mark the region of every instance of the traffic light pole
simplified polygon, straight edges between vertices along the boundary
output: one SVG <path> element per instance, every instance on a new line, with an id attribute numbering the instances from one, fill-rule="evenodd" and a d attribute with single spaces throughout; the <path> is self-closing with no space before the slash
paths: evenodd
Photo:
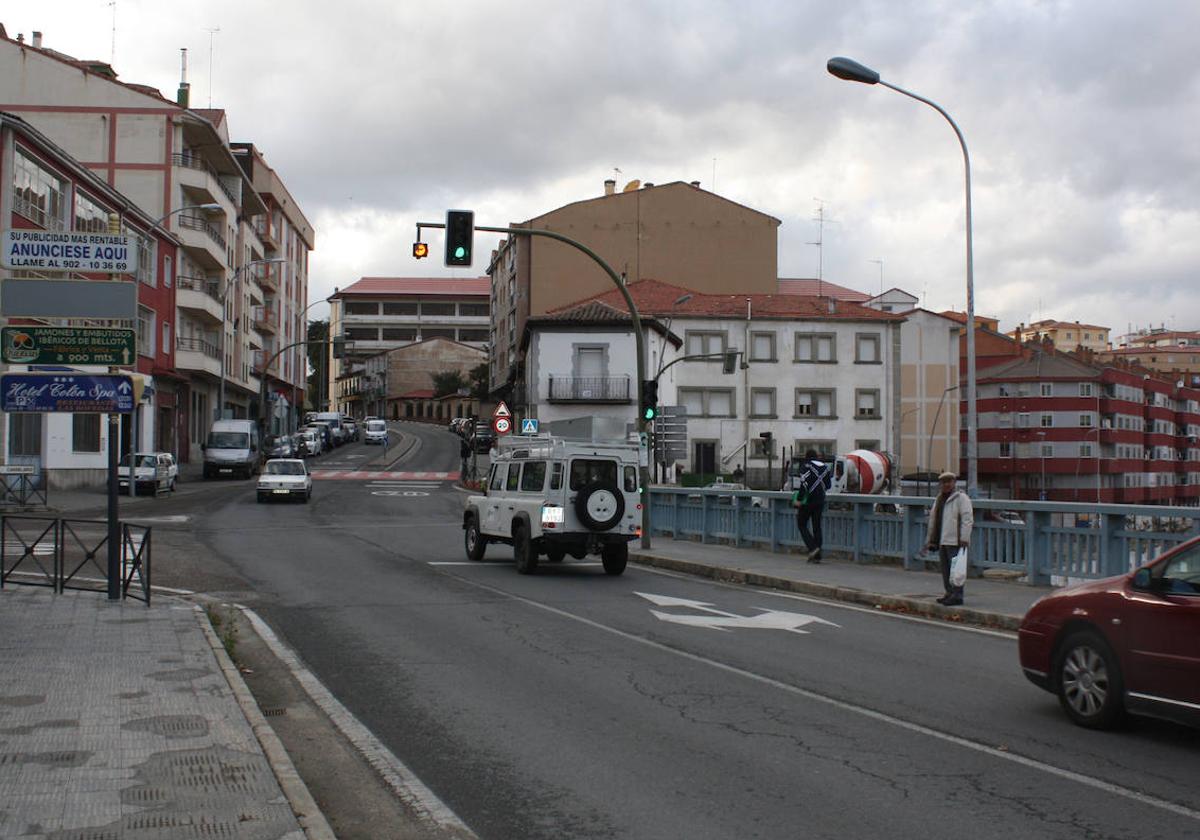
<path id="1" fill-rule="evenodd" d="M 644 549 L 651 548 L 649 490 L 649 452 L 646 420 L 641 410 L 645 377 L 645 363 L 644 340 L 639 313 L 623 280 L 599 255 L 582 243 L 556 232 L 542 229 L 480 226 L 475 226 L 474 230 L 520 236 L 540 236 L 556 240 L 573 247 L 582 252 L 602 268 L 623 296 L 630 313 L 636 348 L 636 373 L 637 390 L 636 401 L 636 427 L 639 443 L 639 500 L 641 507 L 641 531 L 640 546 Z M 446 226 L 441 223 L 427 223 L 417 222 L 417 243 L 422 229 L 442 229 Z"/>

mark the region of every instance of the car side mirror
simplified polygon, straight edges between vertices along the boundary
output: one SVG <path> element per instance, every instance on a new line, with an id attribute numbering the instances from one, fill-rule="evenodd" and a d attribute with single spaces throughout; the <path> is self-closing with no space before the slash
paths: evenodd
<path id="1" fill-rule="evenodd" d="M 205 451 L 207 447 L 206 448 L 206 443 L 201 443 L 200 447 L 202 451 Z"/>
<path id="2" fill-rule="evenodd" d="M 1150 570 L 1146 568 L 1141 568 L 1135 574 L 1133 578 L 1133 585 L 1136 590 L 1149 591 L 1152 589 L 1152 580 Z"/>

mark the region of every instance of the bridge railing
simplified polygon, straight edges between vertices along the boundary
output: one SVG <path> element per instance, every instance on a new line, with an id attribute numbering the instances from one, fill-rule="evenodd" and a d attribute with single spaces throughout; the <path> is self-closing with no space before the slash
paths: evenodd
<path id="1" fill-rule="evenodd" d="M 1069 579 L 1097 579 L 1127 572 L 1149 561 L 1168 548 L 1200 534 L 1200 508 L 1035 502 L 982 499 L 974 501 L 974 528 L 969 555 L 972 570 L 1005 569 L 1029 584 L 1062 583 Z M 789 493 L 654 486 L 650 493 L 652 533 L 659 536 L 780 552 L 803 547 Z M 829 494 L 823 521 L 824 551 L 845 554 L 856 562 L 896 561 L 908 568 L 923 568 L 928 515 L 934 500 L 926 497 Z"/>

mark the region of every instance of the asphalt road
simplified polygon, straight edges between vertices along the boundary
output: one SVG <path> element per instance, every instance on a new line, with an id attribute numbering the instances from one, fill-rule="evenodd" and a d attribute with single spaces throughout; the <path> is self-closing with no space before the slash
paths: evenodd
<path id="1" fill-rule="evenodd" d="M 653 572 L 633 565 L 619 578 L 606 577 L 595 561 L 543 564 L 538 576 L 517 576 L 507 546 L 490 546 L 482 564 L 465 561 L 460 522 L 464 495 L 445 480 L 319 480 L 311 504 L 255 504 L 251 482 L 226 482 L 168 503 L 191 516 L 189 527 L 165 534 L 180 548 L 156 580 L 213 591 L 251 604 L 342 702 L 481 838 L 851 838 L 1180 838 L 1200 836 L 1200 790 L 1195 783 L 1200 731 L 1144 720 L 1118 733 L 1092 733 L 1069 724 L 1051 697 L 1024 681 L 1011 636 Z M 382 464 L 378 450 L 349 445 L 317 460 L 315 468 L 458 471 L 458 440 L 441 429 L 403 424 L 419 441 L 397 465 Z"/>

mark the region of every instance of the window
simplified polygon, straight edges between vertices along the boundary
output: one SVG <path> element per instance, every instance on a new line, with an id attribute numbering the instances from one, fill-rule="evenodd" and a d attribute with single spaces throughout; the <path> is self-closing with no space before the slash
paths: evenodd
<path id="1" fill-rule="evenodd" d="M 421 335 L 422 340 L 426 340 L 434 338 L 442 338 L 455 339 L 455 330 L 452 328 L 422 328 Z"/>
<path id="2" fill-rule="evenodd" d="M 490 306 L 486 303 L 460 303 L 458 306 L 458 312 L 460 316 L 471 317 L 487 317 L 490 313 Z"/>
<path id="3" fill-rule="evenodd" d="M 882 362 L 880 350 L 881 339 L 879 334 L 867 334 L 861 333 L 856 335 L 856 364 L 878 364 Z"/>
<path id="4" fill-rule="evenodd" d="M 420 306 L 421 316 L 428 316 L 445 317 L 455 315 L 455 304 L 451 303 L 422 302 Z"/>
<path id="5" fill-rule="evenodd" d="M 72 448 L 73 452 L 94 453 L 100 452 L 100 414 L 94 414 L 74 413 L 72 419 Z"/>
<path id="6" fill-rule="evenodd" d="M 169 256 L 165 256 L 164 259 L 163 278 L 165 287 L 170 288 L 173 284 L 173 259 Z"/>
<path id="7" fill-rule="evenodd" d="M 418 313 L 418 304 L 414 302 L 383 302 L 383 314 L 387 316 L 416 316 Z"/>
<path id="8" fill-rule="evenodd" d="M 809 417 L 832 418 L 836 417 L 835 410 L 835 390 L 807 390 L 797 389 L 795 393 L 796 406 L 795 417 Z"/>
<path id="9" fill-rule="evenodd" d="M 542 461 L 526 462 L 522 471 L 521 480 L 521 490 L 528 492 L 540 492 L 543 488 L 545 483 L 546 469 L 546 463 Z"/>
<path id="10" fill-rule="evenodd" d="M 1092 453 L 1092 449 L 1091 444 L 1087 443 L 1081 443 L 1079 449 L 1079 453 L 1080 457 L 1091 457 Z"/>
<path id="11" fill-rule="evenodd" d="M 121 224 L 121 233 L 134 239 L 137 255 L 137 262 L 136 277 L 139 282 L 151 287 L 157 287 L 157 279 L 155 271 L 153 244 L 149 237 L 143 236 L 140 232 L 125 224 Z"/>
<path id="12" fill-rule="evenodd" d="M 488 339 L 488 329 L 458 329 L 458 340 L 462 342 L 486 342 Z"/>
<path id="13" fill-rule="evenodd" d="M 49 230 L 60 230 L 64 229 L 65 193 L 65 181 L 18 148 L 15 152 L 13 210 Z"/>
<path id="14" fill-rule="evenodd" d="M 766 439 L 756 436 L 750 438 L 750 458 L 775 458 L 775 438 Z"/>
<path id="15" fill-rule="evenodd" d="M 571 462 L 570 469 L 570 490 L 577 491 L 591 484 L 598 482 L 611 487 L 617 487 L 617 463 L 611 460 L 589 459 L 576 459 Z"/>
<path id="16" fill-rule="evenodd" d="M 402 328 L 388 328 L 382 328 L 382 339 L 385 341 L 416 341 L 416 332 L 415 328 L 406 329 Z"/>
<path id="17" fill-rule="evenodd" d="M 1040 423 L 1041 427 L 1045 428 L 1049 427 L 1053 427 L 1054 424 L 1053 419 L 1054 421 L 1053 415 L 1049 414 L 1042 414 L 1040 417 Z"/>
<path id="18" fill-rule="evenodd" d="M 775 403 L 775 388 L 753 388 L 751 392 L 751 417 L 762 418 L 772 418 L 776 416 Z"/>
<path id="19" fill-rule="evenodd" d="M 1040 396 L 1045 397 L 1052 396 L 1053 392 L 1053 388 L 1052 383 L 1040 383 Z"/>
<path id="20" fill-rule="evenodd" d="M 1043 458 L 1049 457 L 1053 457 L 1053 444 L 1044 443 L 1040 445 L 1040 453 Z"/>
<path id="21" fill-rule="evenodd" d="M 77 191 L 75 197 L 75 208 L 73 226 L 75 232 L 108 233 L 108 211 L 84 193 Z"/>
<path id="22" fill-rule="evenodd" d="M 1080 384 L 1080 396 L 1092 396 L 1093 392 L 1093 388 L 1092 383 L 1085 382 Z"/>
<path id="23" fill-rule="evenodd" d="M 685 341 L 686 355 L 696 355 L 719 354 L 724 353 L 726 348 L 726 334 L 722 332 L 687 331 L 685 335 Z"/>
<path id="24" fill-rule="evenodd" d="M 624 488 L 625 492 L 637 492 L 638 488 L 638 480 L 637 469 L 628 465 L 623 468 Z"/>
<path id="25" fill-rule="evenodd" d="M 154 326 L 154 311 L 139 304 L 137 318 L 137 346 L 139 354 L 153 358 L 155 356 L 156 336 Z"/>
<path id="26" fill-rule="evenodd" d="M 505 488 L 507 491 L 514 492 L 518 490 L 520 481 L 520 465 L 515 463 L 510 463 L 509 465 Z"/>
<path id="27" fill-rule="evenodd" d="M 171 347 L 171 327 L 170 323 L 164 321 L 162 325 L 162 354 L 169 354 Z"/>
<path id="28" fill-rule="evenodd" d="M 818 456 L 826 460 L 833 457 L 837 449 L 837 443 L 833 440 L 795 440 L 794 451 L 797 455 L 803 456 L 810 449 L 817 452 Z"/>
<path id="29" fill-rule="evenodd" d="M 376 302 L 348 301 L 345 304 L 345 315 L 364 315 L 373 316 L 379 314 L 379 304 Z"/>
<path id="30" fill-rule="evenodd" d="M 504 486 L 506 465 L 503 464 L 493 465 L 491 480 L 489 486 L 490 490 L 499 490 Z"/>
<path id="31" fill-rule="evenodd" d="M 600 378 L 607 374 L 608 366 L 607 362 L 608 350 L 608 345 L 575 345 L 572 363 L 572 376 L 579 378 Z"/>
<path id="32" fill-rule="evenodd" d="M 774 332 L 752 332 L 750 342 L 750 361 L 756 361 L 773 362 L 777 361 L 776 352 L 776 336 Z"/>
<path id="33" fill-rule="evenodd" d="M 808 363 L 836 363 L 836 336 L 832 334 L 804 334 L 796 333 L 795 338 L 795 362 Z"/>
<path id="34" fill-rule="evenodd" d="M 689 417 L 735 417 L 734 389 L 726 389 L 680 388 L 678 392 L 680 403 L 685 406 Z"/>
<path id="35" fill-rule="evenodd" d="M 871 451 L 879 451 L 881 447 L 878 440 L 868 439 L 860 439 L 855 441 L 855 448 Z"/>
<path id="36" fill-rule="evenodd" d="M 372 327 L 347 327 L 343 329 L 345 337 L 350 340 L 359 340 L 374 341 L 378 340 L 379 334 L 379 329 Z"/>
<path id="37" fill-rule="evenodd" d="M 562 488 L 563 470 L 563 466 L 562 462 L 556 462 L 552 464 L 551 472 L 550 487 L 551 490 L 558 490 Z"/>
<path id="38" fill-rule="evenodd" d="M 1082 427 L 1091 427 L 1094 425 L 1093 418 L 1092 414 L 1081 414 L 1079 417 L 1079 425 Z"/>
<path id="39" fill-rule="evenodd" d="M 1004 458 L 1012 458 L 1012 446 L 1011 442 L 1000 442 L 999 447 L 999 457 Z"/>
<path id="40" fill-rule="evenodd" d="M 1030 425 L 1030 413 L 1018 413 L 1018 427 L 1024 428 L 1028 428 Z"/>
<path id="41" fill-rule="evenodd" d="M 879 390 L 861 390 L 856 390 L 856 405 L 855 416 L 859 418 L 879 419 L 880 415 L 879 408 L 880 394 Z"/>

